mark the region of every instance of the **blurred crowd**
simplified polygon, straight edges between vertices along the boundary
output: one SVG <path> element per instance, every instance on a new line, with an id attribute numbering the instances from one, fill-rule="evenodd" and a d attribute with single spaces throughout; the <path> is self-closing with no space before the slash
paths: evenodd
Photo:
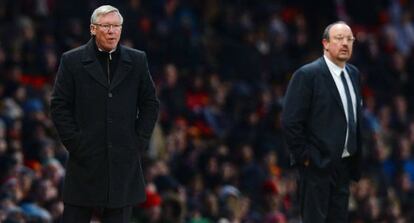
<path id="1" fill-rule="evenodd" d="M 362 181 L 351 185 L 350 218 L 352 223 L 414 223 L 414 17 L 414 0 L 321 0 L 317 1 L 295 0 L 150 0 L 121 0 L 115 1 L 79 0 L 0 0 L 0 222 L 15 223 L 25 222 L 50 223 L 58 222 L 63 210 L 63 206 L 60 196 L 67 152 L 60 142 L 49 116 L 49 98 L 61 53 L 81 45 L 89 39 L 89 21 L 92 10 L 103 4 L 110 4 L 119 8 L 124 17 L 122 44 L 146 51 L 161 103 L 161 113 L 148 150 L 143 159 L 146 182 L 147 201 L 134 208 L 132 222 L 161 223 L 299 223 L 296 182 L 298 173 L 289 166 L 288 152 L 284 143 L 280 123 L 280 118 L 286 86 L 292 73 L 300 66 L 322 55 L 321 38 L 324 27 L 337 20 L 344 20 L 350 24 L 356 38 L 352 61 L 362 72 L 364 108 L 364 170 Z"/>

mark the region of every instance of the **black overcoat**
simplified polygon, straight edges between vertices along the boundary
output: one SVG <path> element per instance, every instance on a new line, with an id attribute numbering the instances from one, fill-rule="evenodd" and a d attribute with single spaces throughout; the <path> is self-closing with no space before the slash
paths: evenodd
<path id="1" fill-rule="evenodd" d="M 145 185 L 141 165 L 141 152 L 146 148 L 157 118 L 159 109 L 159 102 L 156 96 L 154 84 L 149 72 L 146 56 L 144 52 L 119 45 L 120 55 L 114 77 L 110 84 L 96 56 L 95 43 L 93 38 L 86 44 L 67 52 L 62 55 L 51 99 L 51 116 L 62 142 L 69 152 L 69 158 L 66 165 L 66 175 L 63 190 L 63 199 L 65 203 L 82 206 L 107 207 L 115 208 L 135 204 L 145 200 L 144 189 Z"/>

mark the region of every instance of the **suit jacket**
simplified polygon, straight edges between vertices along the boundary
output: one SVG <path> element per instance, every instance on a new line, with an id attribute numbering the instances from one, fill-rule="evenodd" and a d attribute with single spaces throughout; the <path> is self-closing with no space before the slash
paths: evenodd
<path id="1" fill-rule="evenodd" d="M 282 116 L 282 125 L 284 129 L 285 137 L 288 147 L 291 153 L 291 165 L 302 165 L 307 158 L 313 166 L 320 169 L 328 169 L 335 162 L 340 160 L 343 152 L 347 128 L 347 122 L 341 99 L 333 78 L 323 57 L 321 57 L 297 70 L 290 81 L 285 98 L 284 106 Z M 346 68 L 356 92 L 357 108 L 357 152 L 352 156 L 352 176 L 354 180 L 358 180 L 360 176 L 361 138 L 361 121 L 362 117 L 361 112 L 362 101 L 360 87 L 359 70 L 354 66 L 347 63 Z"/>
<path id="2" fill-rule="evenodd" d="M 129 48 L 120 45 L 120 55 L 116 72 L 109 86 L 107 77 L 97 59 L 94 47 L 95 42 L 93 37 L 87 44 L 67 52 L 62 55 L 51 99 L 51 116 L 63 144 L 69 152 L 69 158 L 66 165 L 66 174 L 63 191 L 63 200 L 67 203 L 82 206 L 88 206 L 121 207 L 134 204 L 145 200 L 144 181 L 141 165 L 141 152 L 146 148 L 158 115 L 159 103 L 156 96 L 154 84 L 149 73 L 146 56 L 144 52 Z"/>

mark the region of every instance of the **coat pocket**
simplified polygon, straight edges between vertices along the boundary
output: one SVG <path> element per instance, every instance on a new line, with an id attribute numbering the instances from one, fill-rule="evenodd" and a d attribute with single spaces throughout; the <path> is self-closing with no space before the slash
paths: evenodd
<path id="1" fill-rule="evenodd" d="M 73 153 L 75 151 L 80 147 L 82 136 L 81 132 L 79 132 L 75 134 L 75 135 L 68 139 L 62 140 L 62 142 L 68 151 L 68 152 Z"/>
<path id="2" fill-rule="evenodd" d="M 132 133 L 135 145 L 135 149 L 136 147 L 140 152 L 144 152 L 146 150 L 147 144 L 146 140 L 142 138 L 140 138 L 137 134 L 133 133 L 133 135 Z"/>

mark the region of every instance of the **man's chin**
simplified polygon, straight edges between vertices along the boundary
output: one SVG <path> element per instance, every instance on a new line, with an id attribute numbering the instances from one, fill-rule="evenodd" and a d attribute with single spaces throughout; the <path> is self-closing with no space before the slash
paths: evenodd
<path id="1" fill-rule="evenodd" d="M 350 58 L 350 56 L 346 55 L 347 56 L 343 55 L 340 55 L 338 58 L 339 61 L 344 62 L 348 61 Z"/>
<path id="2" fill-rule="evenodd" d="M 115 45 L 111 44 L 110 45 L 106 45 L 105 48 L 105 50 L 109 51 L 115 49 L 116 47 L 116 43 Z"/>

